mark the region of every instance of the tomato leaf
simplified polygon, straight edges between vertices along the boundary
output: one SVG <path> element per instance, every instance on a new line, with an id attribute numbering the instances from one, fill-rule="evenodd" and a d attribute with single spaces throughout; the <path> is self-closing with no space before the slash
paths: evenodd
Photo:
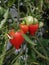
<path id="1" fill-rule="evenodd" d="M 8 17 L 8 9 L 4 15 L 4 18 L 6 18 L 2 20 L 0 24 L 0 28 L 2 28 Z"/>
<path id="2" fill-rule="evenodd" d="M 34 43 L 33 42 L 27 35 L 23 34 L 22 34 L 25 40 L 29 43 L 33 45 L 38 45 Z"/>

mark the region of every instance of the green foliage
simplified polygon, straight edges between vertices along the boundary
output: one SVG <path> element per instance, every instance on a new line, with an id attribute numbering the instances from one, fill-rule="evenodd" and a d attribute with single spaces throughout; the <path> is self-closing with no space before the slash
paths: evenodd
<path id="1" fill-rule="evenodd" d="M 8 7 L 11 7 L 15 2 L 15 0 L 8 0 Z"/>
<path id="2" fill-rule="evenodd" d="M 24 34 L 23 35 L 23 36 L 26 41 L 34 46 L 34 45 L 38 45 L 32 42 L 34 41 L 31 41 L 29 37 Z"/>
<path id="3" fill-rule="evenodd" d="M 0 17 L 1 19 L 6 11 L 4 8 L 0 7 Z"/>

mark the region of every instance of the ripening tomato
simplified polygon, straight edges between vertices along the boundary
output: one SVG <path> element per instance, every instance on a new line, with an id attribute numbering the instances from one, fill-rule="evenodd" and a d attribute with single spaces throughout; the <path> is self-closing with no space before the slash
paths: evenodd
<path id="1" fill-rule="evenodd" d="M 27 25 L 21 24 L 20 25 L 20 29 L 26 34 L 27 33 L 29 29 Z"/>
<path id="2" fill-rule="evenodd" d="M 16 33 L 15 31 L 14 37 L 10 32 L 11 36 L 13 36 L 12 39 L 10 39 L 11 44 L 17 49 L 19 49 L 21 45 L 24 41 L 24 39 L 22 35 L 23 32 L 21 31 L 17 31 Z"/>
<path id="3" fill-rule="evenodd" d="M 29 31 L 31 35 L 34 35 L 35 33 L 38 29 L 39 25 L 37 24 L 31 24 L 33 25 L 29 25 Z"/>

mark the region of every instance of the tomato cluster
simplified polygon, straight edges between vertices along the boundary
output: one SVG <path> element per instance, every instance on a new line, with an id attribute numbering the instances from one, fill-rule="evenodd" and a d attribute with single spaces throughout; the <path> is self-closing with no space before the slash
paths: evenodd
<path id="1" fill-rule="evenodd" d="M 34 35 L 36 31 L 37 31 L 39 27 L 38 20 L 37 19 L 30 16 L 29 16 L 23 19 L 25 19 L 23 22 L 22 20 L 22 24 L 20 24 L 20 29 L 26 34 L 28 32 L 32 35 Z"/>
<path id="2" fill-rule="evenodd" d="M 9 35 L 12 38 L 10 39 L 11 44 L 17 49 L 19 49 L 22 43 L 24 42 L 24 39 L 23 37 L 22 34 L 26 34 L 27 32 L 29 32 L 31 36 L 32 35 L 33 36 L 38 29 L 39 27 L 39 25 L 38 25 L 38 20 L 34 18 L 34 20 L 33 20 L 33 17 L 29 16 L 24 18 L 25 19 L 25 21 L 23 20 L 22 23 L 19 24 L 20 30 L 16 32 L 14 32 L 14 30 L 12 30 L 9 32 Z M 29 19 L 29 18 L 31 18 Z M 34 21 L 34 22 L 33 22 Z M 23 23 L 24 22 L 24 23 Z"/>

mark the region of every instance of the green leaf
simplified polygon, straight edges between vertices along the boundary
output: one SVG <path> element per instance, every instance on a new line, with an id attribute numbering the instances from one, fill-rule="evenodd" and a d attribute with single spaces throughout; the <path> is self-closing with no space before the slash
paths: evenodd
<path id="1" fill-rule="evenodd" d="M 15 2 L 15 0 L 8 0 L 8 7 L 11 7 Z"/>
<path id="2" fill-rule="evenodd" d="M 31 0 L 33 2 L 36 0 Z"/>
<path id="3" fill-rule="evenodd" d="M 31 49 L 31 45 L 29 43 L 28 46 L 28 55 L 31 57 L 28 59 L 31 59 L 27 61 L 31 62 L 35 62 L 36 61 L 36 57 L 35 52 Z"/>
<path id="4" fill-rule="evenodd" d="M 0 28 L 2 28 L 8 17 L 8 10 L 7 10 L 4 16 L 5 19 L 2 20 L 0 24 Z"/>
<path id="5" fill-rule="evenodd" d="M 4 15 L 4 18 L 7 19 L 9 12 L 9 11 L 8 9 Z"/>
<path id="6" fill-rule="evenodd" d="M 23 34 L 22 34 L 25 40 L 29 43 L 33 45 L 38 45 L 34 43 L 33 42 L 27 35 Z"/>
<path id="7" fill-rule="evenodd" d="M 0 17 L 4 16 L 3 15 L 6 11 L 4 8 L 0 7 Z"/>

